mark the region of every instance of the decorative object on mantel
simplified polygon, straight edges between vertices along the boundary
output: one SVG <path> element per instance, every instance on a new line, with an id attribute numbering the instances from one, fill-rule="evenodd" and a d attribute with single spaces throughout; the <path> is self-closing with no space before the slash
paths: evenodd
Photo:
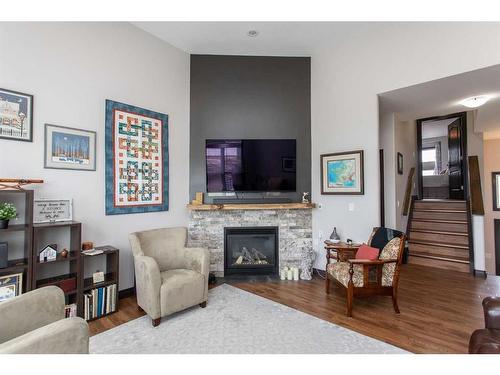
<path id="1" fill-rule="evenodd" d="M 203 205 L 203 192 L 196 192 L 195 199 L 190 203 L 193 205 Z"/>
<path id="2" fill-rule="evenodd" d="M 0 89 L 0 122 L 2 125 L 0 128 L 0 138 L 14 140 L 32 142 L 33 140 L 33 95 L 23 93 L 5 89 Z"/>
<path id="3" fill-rule="evenodd" d="M 8 228 L 9 221 L 17 216 L 17 211 L 15 207 L 12 203 L 0 203 L 0 229 L 4 229 Z"/>
<path id="4" fill-rule="evenodd" d="M 44 168 L 95 171 L 96 169 L 96 132 L 92 131 L 61 126 L 45 124 L 45 155 Z"/>
<path id="5" fill-rule="evenodd" d="M 336 227 L 334 227 L 334 228 L 329 238 L 330 238 L 330 242 L 334 244 L 340 243 L 340 238 L 338 234 L 337 235 Z"/>
<path id="6" fill-rule="evenodd" d="M 338 153 L 324 154 L 320 156 L 321 162 L 321 194 L 326 195 L 330 194 L 335 195 L 364 195 L 363 150 L 357 151 L 344 152 Z"/>
<path id="7" fill-rule="evenodd" d="M 56 222 L 71 221 L 72 219 L 72 199 L 35 199 L 34 202 L 34 213 L 33 222 L 36 223 Z"/>
<path id="8" fill-rule="evenodd" d="M 45 180 L 37 179 L 0 179 L 0 190 L 24 190 L 22 186 L 28 185 L 34 183 L 43 183 L 44 181 Z"/>
<path id="9" fill-rule="evenodd" d="M 309 199 L 310 193 L 308 192 L 303 192 L 302 201 L 303 205 L 304 204 L 310 203 Z"/>
<path id="10" fill-rule="evenodd" d="M 168 211 L 169 190 L 168 137 L 168 115 L 109 100 L 106 100 L 106 130 L 105 134 L 106 156 L 105 160 L 106 180 L 106 215 L 127 214 L 164 211 Z"/>
<path id="11" fill-rule="evenodd" d="M 50 262 L 56 260 L 57 256 L 57 246 L 56 244 L 46 245 L 45 247 L 39 254 L 39 262 L 41 263 Z"/>

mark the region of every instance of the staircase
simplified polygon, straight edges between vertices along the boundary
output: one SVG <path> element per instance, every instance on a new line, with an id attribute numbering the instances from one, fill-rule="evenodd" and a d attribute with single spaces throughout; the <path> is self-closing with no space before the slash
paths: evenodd
<path id="1" fill-rule="evenodd" d="M 464 272 L 470 272 L 469 251 L 470 233 L 469 229 L 470 223 L 467 202 L 455 200 L 415 200 L 410 213 L 408 228 L 409 240 L 409 263 L 454 270 Z"/>

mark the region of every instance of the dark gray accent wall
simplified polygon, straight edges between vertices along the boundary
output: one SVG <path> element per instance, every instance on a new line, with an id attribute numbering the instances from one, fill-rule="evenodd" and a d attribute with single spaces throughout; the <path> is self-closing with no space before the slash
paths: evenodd
<path id="1" fill-rule="evenodd" d="M 264 57 L 241 56 L 191 55 L 190 96 L 190 195 L 193 200 L 196 191 L 206 192 L 205 154 L 205 139 L 297 139 L 297 191 L 293 193 L 273 193 L 269 195 L 290 198 L 299 201 L 304 191 L 311 192 L 311 109 L 310 86 L 310 58 L 302 57 Z M 245 198 L 263 195 L 254 193 L 244 193 Z M 211 197 L 206 195 L 206 201 L 211 201 Z"/>

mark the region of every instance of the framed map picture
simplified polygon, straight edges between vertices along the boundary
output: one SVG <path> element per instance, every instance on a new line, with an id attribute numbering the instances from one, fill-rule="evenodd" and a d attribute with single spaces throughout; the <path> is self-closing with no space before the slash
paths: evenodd
<path id="1" fill-rule="evenodd" d="M 0 138 L 22 141 L 32 142 L 33 128 L 33 96 L 31 95 L 4 89 L 0 89 Z"/>
<path id="2" fill-rule="evenodd" d="M 45 161 L 44 168 L 77 170 L 96 171 L 96 133 L 92 131 L 59 126 L 49 124 L 45 124 Z"/>
<path id="3" fill-rule="evenodd" d="M 109 100 L 106 100 L 106 117 L 105 121 L 106 129 L 105 141 L 106 167 L 106 215 L 112 215 L 164 211 L 168 211 L 168 115 Z"/>
<path id="4" fill-rule="evenodd" d="M 325 154 L 321 155 L 321 194 L 356 195 L 364 195 L 363 156 L 363 150 L 339 153 Z"/>

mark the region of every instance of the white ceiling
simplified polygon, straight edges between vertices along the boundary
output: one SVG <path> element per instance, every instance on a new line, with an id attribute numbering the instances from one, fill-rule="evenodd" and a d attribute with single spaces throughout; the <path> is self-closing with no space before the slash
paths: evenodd
<path id="1" fill-rule="evenodd" d="M 384 23 L 354 22 L 134 22 L 133 24 L 138 27 L 178 48 L 191 54 L 286 56 L 310 56 L 317 50 L 327 45 L 333 45 L 345 42 L 355 35 L 368 32 L 374 28 L 383 27 Z M 259 33 L 257 37 L 250 38 L 247 34 L 249 30 L 257 30 Z"/>
<path id="2" fill-rule="evenodd" d="M 477 109 L 475 127 L 477 131 L 484 132 L 485 138 L 496 138 L 500 133 L 500 64 L 490 67 L 440 79 L 380 94 L 381 111 L 386 112 L 397 112 L 401 120 L 414 120 L 420 118 L 442 115 L 471 110 L 458 103 L 463 99 L 474 96 L 483 95 L 491 95 L 492 99 Z"/>

